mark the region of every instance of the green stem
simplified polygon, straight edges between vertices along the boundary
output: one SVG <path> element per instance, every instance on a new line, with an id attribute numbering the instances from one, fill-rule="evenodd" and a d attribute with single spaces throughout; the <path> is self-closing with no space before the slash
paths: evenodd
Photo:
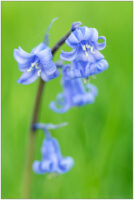
<path id="1" fill-rule="evenodd" d="M 28 147 L 27 151 L 26 160 L 23 183 L 22 192 L 22 198 L 30 198 L 31 189 L 32 179 L 32 164 L 34 159 L 35 141 L 35 130 L 33 130 L 33 126 L 37 121 L 38 118 L 41 101 L 44 87 L 45 85 L 45 81 L 44 83 L 42 79 L 41 78 L 38 88 L 35 103 L 34 109 L 33 113 L 32 118 L 30 129 L 30 132 L 28 142 Z M 58 42 L 57 43 L 53 48 L 52 51 L 53 56 L 55 54 L 62 44 L 64 44 L 65 40 L 66 40 L 73 30 L 71 30 Z"/>

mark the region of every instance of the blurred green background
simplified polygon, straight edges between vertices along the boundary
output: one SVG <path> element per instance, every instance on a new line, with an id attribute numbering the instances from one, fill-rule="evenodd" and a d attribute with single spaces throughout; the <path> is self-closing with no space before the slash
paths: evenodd
<path id="1" fill-rule="evenodd" d="M 50 48 L 70 29 L 72 22 L 76 21 L 80 21 L 85 25 L 89 27 L 95 27 L 99 32 L 99 36 L 104 35 L 107 39 L 107 46 L 102 52 L 109 64 L 108 70 L 96 76 L 96 79 L 91 79 L 91 83 L 94 83 L 98 87 L 99 93 L 94 104 L 85 106 L 80 108 L 73 108 L 64 114 L 58 114 L 51 111 L 48 106 L 50 102 L 55 99 L 57 93 L 61 92 L 60 77 L 47 83 L 43 97 L 39 119 L 40 122 L 51 123 L 57 124 L 66 121 L 70 122 L 68 126 L 51 132 L 60 142 L 62 152 L 64 156 L 71 156 L 75 159 L 75 164 L 71 171 L 65 174 L 51 178 L 47 175 L 39 175 L 33 174 L 31 198 L 99 198 L 132 198 L 132 96 L 132 31 L 132 2 L 2 2 L 2 198 L 21 198 L 21 190 L 24 168 L 29 127 L 36 93 L 39 80 L 30 85 L 25 86 L 15 83 L 21 74 L 18 69 L 17 64 L 13 57 L 13 49 L 20 46 L 29 53 L 32 48 L 40 43 L 43 39 L 45 31 L 52 18 L 59 17 L 59 19 L 53 26 L 50 32 L 51 34 Z M 43 138 L 43 133 L 38 131 L 36 138 L 36 146 L 35 159 L 41 159 L 40 149 Z M 60 50 L 53 59 L 57 60 L 60 54 Z M 68 48 L 65 44 L 62 49 L 67 50 Z"/>

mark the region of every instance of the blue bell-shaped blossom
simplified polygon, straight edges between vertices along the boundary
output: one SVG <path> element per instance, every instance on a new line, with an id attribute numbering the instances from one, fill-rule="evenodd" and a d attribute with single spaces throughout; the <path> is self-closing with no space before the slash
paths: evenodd
<path id="1" fill-rule="evenodd" d="M 43 43 L 41 43 L 30 52 L 32 53 L 28 53 L 19 47 L 19 48 L 14 50 L 14 56 L 17 62 L 18 62 L 19 70 L 23 72 L 23 73 L 19 80 L 18 79 L 18 83 L 25 84 L 29 84 L 33 82 L 39 77 L 41 77 L 43 81 L 48 81 L 57 77 L 58 75 L 59 74 L 55 64 L 54 64 L 52 60 L 52 56 L 51 49 Z"/>
<path id="2" fill-rule="evenodd" d="M 63 68 L 63 78 L 62 80 L 63 92 L 57 95 L 57 98 L 55 102 L 51 102 L 50 104 L 50 108 L 54 111 L 58 113 L 63 113 L 67 111 L 70 107 L 78 106 L 82 106 L 86 104 L 90 104 L 93 103 L 97 94 L 97 89 L 94 85 L 88 84 L 89 83 L 84 84 L 81 79 L 69 79 L 69 78 L 68 74 L 67 76 L 68 68 L 70 68 L 70 65 L 65 65 Z"/>
<path id="3" fill-rule="evenodd" d="M 61 153 L 59 144 L 57 140 L 51 136 L 49 131 L 47 130 L 49 129 L 53 129 L 58 128 L 62 126 L 67 125 L 65 123 L 63 124 L 56 125 L 48 124 L 35 124 L 34 128 L 39 129 L 43 129 L 45 133 L 46 137 L 43 142 L 42 149 L 41 147 L 42 160 L 40 161 L 34 161 L 33 166 L 33 171 L 38 174 L 50 173 L 54 173 L 63 174 L 69 171 L 72 167 L 74 163 L 74 162 L 73 158 L 69 156 L 67 157 L 63 157 Z"/>
<path id="4" fill-rule="evenodd" d="M 108 68 L 108 64 L 104 57 L 99 51 L 105 48 L 106 44 L 106 39 L 104 36 L 98 37 L 98 31 L 94 28 L 89 28 L 85 26 L 83 27 L 79 27 L 74 31 L 71 34 L 66 41 L 66 44 L 73 49 L 71 52 L 67 52 L 63 51 L 61 53 L 61 59 L 72 62 L 72 72 L 75 78 L 87 78 L 88 76 L 97 74 L 102 72 Z M 98 42 L 100 39 L 104 41 L 101 43 Z"/>

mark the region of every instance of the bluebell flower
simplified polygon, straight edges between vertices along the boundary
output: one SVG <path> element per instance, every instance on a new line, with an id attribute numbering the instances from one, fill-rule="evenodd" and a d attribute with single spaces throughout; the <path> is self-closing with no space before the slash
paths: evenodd
<path id="1" fill-rule="evenodd" d="M 48 129 L 53 129 L 58 128 L 67 124 L 64 124 L 66 123 L 58 125 L 46 124 L 35 124 L 35 128 L 43 129 L 45 133 L 46 137 L 43 142 L 42 149 L 41 147 L 42 160 L 40 161 L 34 161 L 33 166 L 33 171 L 38 174 L 50 173 L 54 173 L 63 174 L 69 171 L 72 167 L 74 163 L 74 162 L 73 158 L 69 156 L 67 157 L 63 157 L 61 153 L 58 141 L 54 138 L 53 139 Z"/>
<path id="2" fill-rule="evenodd" d="M 68 72 L 67 70 L 66 76 L 70 78 L 88 78 L 90 76 L 95 75 L 102 72 L 106 69 L 107 69 L 108 65 L 107 61 L 105 60 L 103 55 L 98 52 L 97 54 L 91 55 L 90 52 L 88 57 L 87 57 L 83 55 L 80 56 L 71 63 L 70 67 L 68 67 Z"/>
<path id="3" fill-rule="evenodd" d="M 63 113 L 67 111 L 70 107 L 78 106 L 82 106 L 86 104 L 90 104 L 93 103 L 97 94 L 97 89 L 95 86 L 88 83 L 86 83 L 84 84 L 81 79 L 68 79 L 67 75 L 66 77 L 66 72 L 69 66 L 70 65 L 65 65 L 63 68 L 63 77 L 62 82 L 63 88 L 63 92 L 57 95 L 56 101 L 50 103 L 50 108 L 54 111 L 58 113 Z"/>
<path id="4" fill-rule="evenodd" d="M 83 27 L 79 27 L 74 31 L 71 34 L 66 41 L 66 44 L 73 49 L 71 52 L 67 52 L 63 51 L 61 53 L 61 59 L 72 62 L 72 72 L 74 75 L 74 77 L 81 78 L 86 78 L 91 75 L 97 74 L 107 69 L 108 65 L 107 61 L 104 58 L 104 57 L 99 51 L 105 48 L 106 44 L 106 39 L 104 36 L 98 37 L 98 33 L 96 29 L 94 28 L 89 28 L 85 26 Z M 98 42 L 99 38 L 100 39 L 104 41 L 101 43 Z"/>
<path id="5" fill-rule="evenodd" d="M 18 79 L 18 83 L 25 84 L 29 84 L 33 82 L 39 77 L 41 77 L 43 81 L 48 81 L 57 77 L 58 76 L 58 72 L 56 66 L 53 62 L 52 60 L 52 56 L 51 49 L 43 43 L 41 43 L 37 46 L 29 53 L 25 52 L 20 46 L 19 48 L 14 50 L 14 56 L 17 62 L 18 62 L 19 70 L 23 72 L 23 73 L 19 80 Z"/>

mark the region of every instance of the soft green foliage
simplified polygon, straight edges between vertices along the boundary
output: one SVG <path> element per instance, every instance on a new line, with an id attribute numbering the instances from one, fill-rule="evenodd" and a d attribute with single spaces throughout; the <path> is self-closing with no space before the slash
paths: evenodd
<path id="1" fill-rule="evenodd" d="M 74 157 L 75 164 L 72 170 L 66 174 L 52 177 L 48 175 L 38 175 L 33 173 L 31 198 L 128 198 L 132 198 L 132 2 L 2 2 L 2 198 L 21 198 L 21 191 L 29 127 L 36 93 L 39 80 L 30 85 L 25 86 L 15 83 L 21 74 L 18 69 L 17 64 L 13 57 L 13 49 L 20 45 L 24 50 L 29 51 L 44 39 L 44 34 L 51 19 L 58 16 L 60 21 L 56 21 L 51 30 L 50 43 L 51 47 L 68 31 L 73 21 L 80 21 L 89 27 L 95 27 L 99 32 L 99 36 L 104 35 L 107 39 L 107 47 L 102 51 L 106 59 L 109 63 L 109 68 L 103 73 L 96 75 L 96 79 L 91 79 L 91 83 L 94 83 L 98 88 L 99 93 L 94 104 L 85 106 L 80 108 L 73 108 L 64 114 L 58 114 L 51 111 L 48 106 L 51 100 L 54 100 L 57 93 L 61 92 L 60 78 L 53 80 L 46 84 L 39 118 L 40 122 L 57 124 L 66 121 L 70 122 L 68 126 L 52 132 L 53 136 L 59 140 L 63 155 L 69 155 Z M 40 148 L 42 143 L 43 133 L 39 130 L 36 139 L 35 159 L 41 159 Z M 65 44 L 62 50 L 68 50 Z M 54 58 L 56 61 L 60 52 Z"/>

